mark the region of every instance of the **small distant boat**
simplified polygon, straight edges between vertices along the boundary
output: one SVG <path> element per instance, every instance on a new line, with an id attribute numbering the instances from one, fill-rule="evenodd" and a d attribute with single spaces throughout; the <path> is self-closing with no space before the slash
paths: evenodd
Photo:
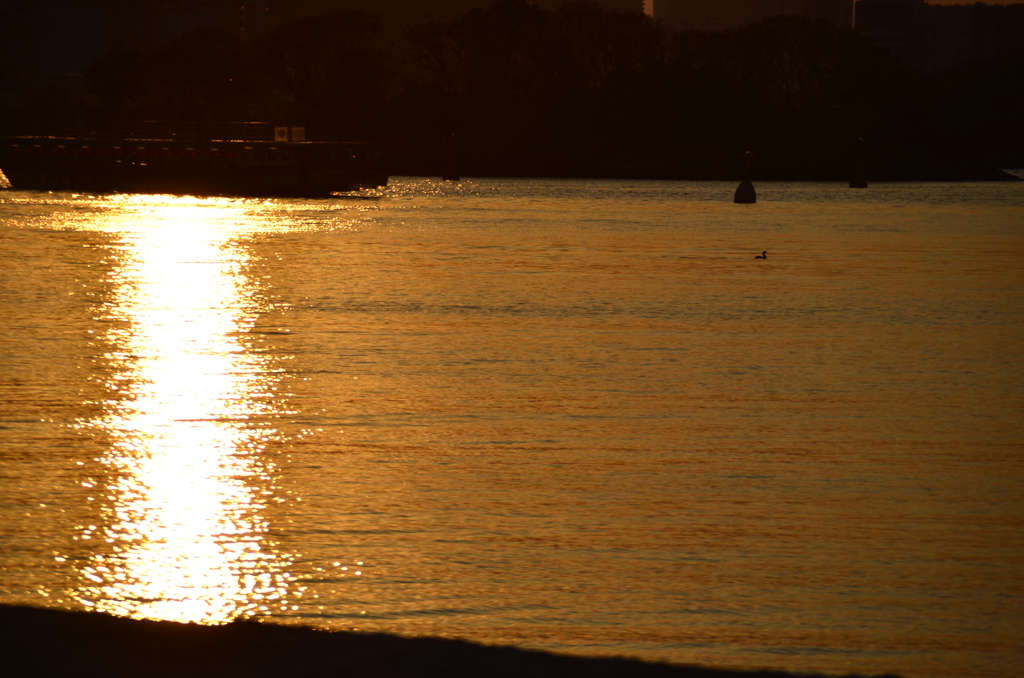
<path id="1" fill-rule="evenodd" d="M 131 134 L 104 134 L 75 132 L 62 135 L 29 135 L 0 138 L 0 167 L 14 189 L 178 194 L 268 197 L 325 197 L 333 193 L 385 187 L 389 179 L 384 160 L 384 146 L 375 143 L 305 141 L 303 128 L 277 128 L 271 139 L 221 138 L 167 131 L 167 126 L 149 125 Z"/>

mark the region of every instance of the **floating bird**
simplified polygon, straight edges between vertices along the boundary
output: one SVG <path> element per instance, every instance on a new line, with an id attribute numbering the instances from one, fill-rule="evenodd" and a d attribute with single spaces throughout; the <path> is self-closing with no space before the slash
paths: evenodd
<path id="1" fill-rule="evenodd" d="M 758 259 L 767 259 L 767 255 L 766 251 L 763 251 L 761 255 L 756 255 L 755 258 Z"/>

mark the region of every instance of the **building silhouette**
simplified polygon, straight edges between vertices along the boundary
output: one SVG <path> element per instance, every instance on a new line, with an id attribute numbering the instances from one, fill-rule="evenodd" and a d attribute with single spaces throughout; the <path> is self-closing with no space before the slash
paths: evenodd
<path id="1" fill-rule="evenodd" d="M 925 63 L 925 47 L 927 28 L 927 6 L 924 0 L 858 0 L 855 9 L 855 27 L 857 31 L 894 55 L 906 65 L 923 70 Z"/>
<path id="2" fill-rule="evenodd" d="M 1024 49 L 1024 5 L 990 5 L 979 3 L 968 5 L 929 5 L 923 0 L 859 0 L 856 5 L 855 24 L 856 30 L 893 54 L 908 67 L 927 73 L 947 71 L 971 63 L 1001 56 Z"/>
<path id="3" fill-rule="evenodd" d="M 269 5 L 281 20 L 287 21 L 289 17 L 314 16 L 341 10 L 356 10 L 378 13 L 390 24 L 404 24 L 428 22 L 444 23 L 453 21 L 470 10 L 491 7 L 496 0 L 279 0 L 275 2 L 265 0 L 256 4 Z M 606 10 L 643 12 L 644 0 L 590 0 Z M 530 0 L 531 4 L 547 10 L 554 9 L 565 0 Z"/>
<path id="4" fill-rule="evenodd" d="M 248 12 L 241 3 L 222 0 L 0 0 L 0 74 L 11 75 L 64 76 L 79 74 L 93 62 L 112 53 L 129 50 L 143 51 L 159 47 L 182 35 L 204 29 L 237 30 L 242 26 Z"/>
<path id="5" fill-rule="evenodd" d="M 449 23 L 470 10 L 492 6 L 495 0 L 0 0 L 0 77 L 80 74 L 88 65 L 109 54 L 128 50 L 143 52 L 164 46 L 184 35 L 206 29 L 214 29 L 237 35 L 244 40 L 297 20 L 348 10 L 371 12 L 381 15 L 386 25 L 393 28 L 424 22 Z M 593 0 L 607 10 L 643 12 L 644 0 Z M 545 9 L 555 9 L 563 0 L 533 0 L 533 4 Z"/>

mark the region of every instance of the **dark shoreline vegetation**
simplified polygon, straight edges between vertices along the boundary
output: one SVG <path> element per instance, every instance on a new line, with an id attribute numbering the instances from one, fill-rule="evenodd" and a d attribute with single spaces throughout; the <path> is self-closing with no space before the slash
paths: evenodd
<path id="1" fill-rule="evenodd" d="M 1011 179 L 996 168 L 1024 166 L 1024 52 L 930 77 L 909 70 L 864 37 L 820 20 L 778 16 L 732 32 L 670 34 L 645 14 L 609 12 L 587 2 L 567 2 L 550 12 L 521 0 L 500 0 L 489 8 L 472 10 L 451 24 L 399 26 L 376 14 L 348 11 L 297 21 L 247 41 L 219 31 L 196 32 L 154 52 L 120 52 L 94 63 L 76 83 L 23 93 L 0 109 L 0 128 L 10 131 L 77 120 L 267 121 L 306 126 L 310 140 L 380 140 L 391 148 L 391 174 L 437 176 L 444 171 L 447 141 L 457 134 L 458 170 L 466 176 L 526 176 L 598 178 L 735 179 L 743 172 L 739 153 L 753 151 L 755 179 L 849 180 L 861 165 L 868 180 Z"/>
<path id="2" fill-rule="evenodd" d="M 355 675 L 361 678 L 423 676 L 466 676 L 556 678 L 628 676 L 642 678 L 795 678 L 796 674 L 773 671 L 733 671 L 694 666 L 676 666 L 619 658 L 586 658 L 432 638 L 409 638 L 377 633 L 334 632 L 253 622 L 237 622 L 221 627 L 134 620 L 87 612 L 73 612 L 30 607 L 0 606 L 0 629 L 5 671 L 15 676 L 101 676 L 105 678 L 144 676 L 151 678 L 197 676 L 253 678 L 287 676 L 291 678 Z M 806 678 L 819 674 L 798 674 Z"/>

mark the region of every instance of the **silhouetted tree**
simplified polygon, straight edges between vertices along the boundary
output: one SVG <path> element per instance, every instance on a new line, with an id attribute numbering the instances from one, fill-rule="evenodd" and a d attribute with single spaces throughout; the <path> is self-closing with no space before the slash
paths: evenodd
<path id="1" fill-rule="evenodd" d="M 910 71 L 864 37 L 819 20 L 776 16 L 734 31 L 666 34 L 660 24 L 641 14 L 608 12 L 592 2 L 566 2 L 550 11 L 524 0 L 500 0 L 489 7 L 471 10 L 450 24 L 422 24 L 399 32 L 374 13 L 349 11 L 301 20 L 244 43 L 234 35 L 208 30 L 188 35 L 156 51 L 114 54 L 87 69 L 88 93 L 54 87 L 0 98 L 0 116 L 67 119 L 86 109 L 95 117 L 264 120 L 306 124 L 317 138 L 376 139 L 391 143 L 398 170 L 429 167 L 411 158 L 436 156 L 435 171 L 440 171 L 443 141 L 458 131 L 464 173 L 735 177 L 740 168 L 736 153 L 754 151 L 759 176 L 846 178 L 855 141 L 864 137 L 871 177 L 951 175 L 953 168 L 1024 164 L 1024 53 L 972 65 L 960 71 L 929 77 Z"/>
<path id="2" fill-rule="evenodd" d="M 146 117 L 167 118 L 182 120 L 215 119 L 230 119 L 247 113 L 242 88 L 245 67 L 237 37 L 225 32 L 207 29 L 183 36 L 165 47 L 144 57 L 140 69 L 140 93 L 135 107 Z"/>
<path id="3" fill-rule="evenodd" d="M 89 66 L 84 74 L 89 81 L 91 90 L 96 98 L 99 109 L 108 117 L 121 118 L 130 115 L 141 94 L 141 56 L 136 50 L 114 52 Z"/>
<path id="4" fill-rule="evenodd" d="M 473 10 L 449 26 L 424 26 L 409 35 L 415 76 L 421 92 L 434 98 L 435 106 L 447 112 L 448 123 L 463 131 L 463 147 L 468 155 L 502 156 L 507 164 L 523 169 L 542 163 L 552 171 L 568 163 L 585 164 L 596 151 L 610 158 L 609 149 L 644 123 L 645 76 L 662 68 L 661 35 L 652 21 L 641 14 L 609 13 L 592 3 L 566 3 L 551 13 L 519 0 L 504 0 L 487 9 Z"/>
<path id="5" fill-rule="evenodd" d="M 394 88 L 399 67 L 397 50 L 387 39 L 379 16 L 358 11 L 347 11 L 298 21 L 263 36 L 250 47 L 247 64 L 251 97 L 258 112 L 268 117 L 302 122 L 323 129 L 340 128 L 358 136 L 383 134 L 381 115 Z"/>

